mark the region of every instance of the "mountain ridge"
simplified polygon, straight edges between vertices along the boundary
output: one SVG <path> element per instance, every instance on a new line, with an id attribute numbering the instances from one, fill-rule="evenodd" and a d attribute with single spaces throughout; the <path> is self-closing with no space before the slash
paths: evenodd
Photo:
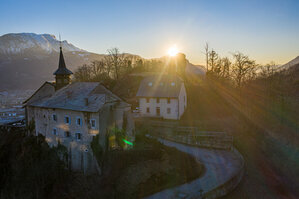
<path id="1" fill-rule="evenodd" d="M 281 66 L 280 65 L 280 69 L 286 69 L 291 68 L 291 67 L 296 65 L 299 64 L 299 56 L 296 57 L 290 61 L 285 64 Z"/>
<path id="2" fill-rule="evenodd" d="M 49 34 L 21 33 L 11 33 L 0 36 L 0 90 L 31 89 L 36 89 L 45 81 L 50 81 L 54 79 L 53 72 L 57 69 L 58 65 L 60 41 L 56 39 L 55 35 Z M 93 61 L 102 59 L 107 54 L 96 54 L 79 48 L 64 40 L 61 44 L 63 51 L 66 64 L 69 69 L 74 72 L 80 66 L 84 64 L 88 64 Z M 202 75 L 206 72 L 202 66 L 194 65 L 188 62 L 186 72 L 198 75 Z M 135 56 L 138 58 L 145 59 L 139 56 L 127 53 L 123 53 L 127 56 Z M 155 59 L 164 59 L 162 57 Z"/>
<path id="3" fill-rule="evenodd" d="M 60 42 L 56 39 L 55 35 L 50 34 L 46 34 L 24 33 L 10 33 L 8 34 L 2 35 L 0 38 L 0 53 L 8 55 L 8 56 L 13 54 L 24 53 L 25 51 L 34 49 L 39 48 L 45 52 L 46 53 L 58 52 L 59 50 L 59 46 L 61 45 L 65 51 L 72 51 L 87 52 L 77 47 L 76 47 L 65 40 Z"/>

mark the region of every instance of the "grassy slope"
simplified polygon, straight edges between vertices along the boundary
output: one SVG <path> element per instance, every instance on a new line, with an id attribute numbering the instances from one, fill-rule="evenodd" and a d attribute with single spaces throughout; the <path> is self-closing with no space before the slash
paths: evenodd
<path id="1" fill-rule="evenodd" d="M 274 96 L 268 95 L 269 89 L 261 82 L 257 81 L 249 86 L 241 93 L 232 86 L 222 82 L 193 79 L 186 83 L 188 96 L 188 107 L 180 123 L 183 125 L 198 126 L 203 130 L 220 131 L 225 131 L 233 134 L 235 139 L 235 145 L 244 156 L 246 161 L 246 172 L 245 177 L 236 191 L 230 194 L 227 198 L 266 198 L 285 197 L 289 198 L 299 194 L 296 185 L 299 184 L 299 159 L 297 158 L 299 154 L 299 138 L 298 127 L 299 115 L 298 90 L 295 89 L 298 84 L 298 66 L 296 70 L 285 76 L 275 77 L 272 90 Z M 132 90 L 138 89 L 138 81 L 131 80 L 128 86 L 136 88 Z M 275 92 L 286 91 L 287 97 L 281 98 Z"/>
<path id="2" fill-rule="evenodd" d="M 69 198 L 103 198 L 107 199 L 112 198 L 142 198 L 162 190 L 181 184 L 183 184 L 199 177 L 203 171 L 203 167 L 191 156 L 179 151 L 174 148 L 170 148 L 163 145 L 158 142 L 143 137 L 142 139 L 138 139 L 134 149 L 129 151 L 111 151 L 107 156 L 104 167 L 105 169 L 105 174 L 101 177 L 92 176 L 86 177 L 78 175 L 71 186 L 72 190 L 69 195 Z"/>
<path id="3" fill-rule="evenodd" d="M 189 99 L 188 104 L 189 108 L 184 115 L 181 123 L 185 125 L 198 125 L 205 130 L 213 130 L 226 131 L 232 133 L 235 138 L 235 144 L 238 149 L 244 156 L 246 163 L 246 173 L 244 178 L 239 187 L 232 193 L 225 198 L 269 198 L 282 197 L 291 198 L 298 194 L 296 186 L 299 182 L 298 178 L 299 174 L 298 155 L 298 144 L 289 138 L 293 137 L 295 132 L 285 131 L 280 137 L 288 138 L 289 143 L 286 147 L 287 139 L 277 140 L 277 133 L 274 137 L 271 124 L 278 121 L 273 121 L 273 117 L 271 114 L 267 119 L 258 116 L 263 115 L 269 115 L 264 107 L 254 105 L 261 100 L 256 95 L 264 96 L 263 92 L 256 90 L 252 93 L 249 89 L 244 98 L 240 98 L 238 93 L 231 87 L 222 83 L 218 83 L 214 81 L 203 81 L 196 85 L 192 84 L 187 84 L 187 90 Z M 287 128 L 282 125 L 281 129 Z M 267 120 L 271 117 L 270 122 Z M 291 115 L 295 113 L 290 112 Z"/>

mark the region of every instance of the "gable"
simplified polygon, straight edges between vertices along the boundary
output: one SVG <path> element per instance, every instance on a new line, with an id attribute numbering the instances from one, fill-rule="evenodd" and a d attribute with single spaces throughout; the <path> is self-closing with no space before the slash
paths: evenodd
<path id="1" fill-rule="evenodd" d="M 29 105 L 34 102 L 39 101 L 45 98 L 47 98 L 51 96 L 55 93 L 55 86 L 54 84 L 49 82 L 45 82 L 41 87 L 34 92 L 35 93 L 25 101 L 24 100 L 23 104 L 28 105 Z"/>

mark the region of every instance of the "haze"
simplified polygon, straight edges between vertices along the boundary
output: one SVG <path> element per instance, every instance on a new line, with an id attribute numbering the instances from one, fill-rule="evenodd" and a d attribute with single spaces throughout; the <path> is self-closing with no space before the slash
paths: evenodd
<path id="1" fill-rule="evenodd" d="M 299 42 L 298 38 L 299 32 L 298 14 L 299 2 L 290 0 L 238 1 L 231 0 L 223 1 L 106 1 L 59 1 L 55 0 L 47 2 L 31 0 L 25 1 L 11 1 L 1 2 L 0 23 L 0 35 L 10 33 L 27 32 L 55 34 L 57 38 L 60 32 L 62 38 L 86 50 L 97 53 L 106 53 L 106 49 L 117 47 L 123 52 L 137 54 L 145 58 L 160 57 L 166 55 L 169 47 L 176 45 L 179 51 L 184 52 L 193 64 L 204 64 L 203 48 L 206 41 L 222 56 L 230 56 L 232 52 L 240 51 L 254 59 L 261 64 L 273 61 L 279 64 L 283 64 L 297 56 L 299 51 Z"/>

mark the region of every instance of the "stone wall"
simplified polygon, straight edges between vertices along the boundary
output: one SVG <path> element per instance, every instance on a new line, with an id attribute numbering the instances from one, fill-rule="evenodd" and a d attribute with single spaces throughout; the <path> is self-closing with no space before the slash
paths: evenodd
<path id="1" fill-rule="evenodd" d="M 119 103 L 117 104 L 111 103 L 109 104 L 105 104 L 99 111 L 94 113 L 77 111 L 60 109 L 43 108 L 27 106 L 27 117 L 30 121 L 34 119 L 35 123 L 35 129 L 36 135 L 41 134 L 45 136 L 46 140 L 50 146 L 56 146 L 60 143 L 67 147 L 69 154 L 69 167 L 73 170 L 78 171 L 82 171 L 85 173 L 99 173 L 99 166 L 93 153 L 90 144 L 93 139 L 96 135 L 99 135 L 99 142 L 104 151 L 106 148 L 106 136 L 110 128 L 123 128 L 123 121 L 125 114 L 127 121 L 127 132 L 131 138 L 130 141 L 134 141 L 134 122 L 131 116 L 131 107 L 124 103 Z M 91 127 L 90 120 L 95 119 L 95 127 Z M 68 116 L 70 120 L 69 124 L 65 124 L 65 117 Z M 76 133 L 81 133 L 81 138 L 79 141 L 76 137 Z M 78 125 L 76 121 L 79 117 L 81 120 L 81 125 Z M 54 113 L 56 116 L 56 122 L 53 118 Z M 69 136 L 66 136 L 66 132 L 69 132 Z M 54 133 L 54 129 L 56 130 L 56 134 Z"/>
<path id="2" fill-rule="evenodd" d="M 212 190 L 208 192 L 203 194 L 203 198 L 208 199 L 212 199 L 221 197 L 228 194 L 229 193 L 235 189 L 242 179 L 245 169 L 245 165 L 243 157 L 235 148 L 233 148 L 233 152 L 238 156 L 242 163 L 241 167 L 240 168 L 232 178 L 223 184 Z"/>

